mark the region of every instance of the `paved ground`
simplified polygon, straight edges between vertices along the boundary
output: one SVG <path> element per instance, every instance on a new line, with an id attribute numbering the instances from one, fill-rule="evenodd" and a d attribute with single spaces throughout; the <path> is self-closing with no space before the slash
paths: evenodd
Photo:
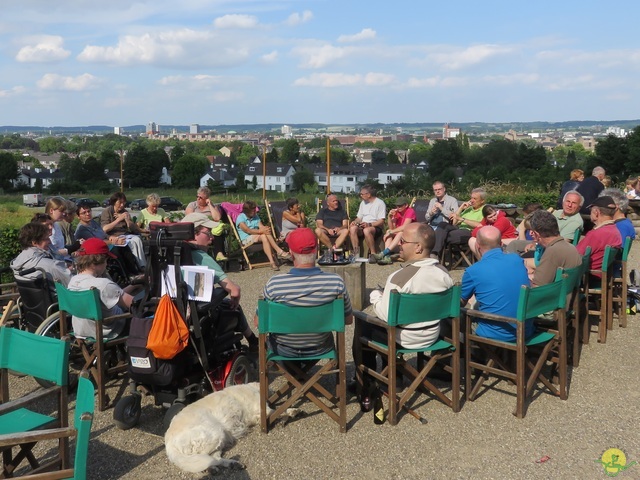
<path id="1" fill-rule="evenodd" d="M 455 414 L 438 401 L 424 396 L 419 398 L 417 410 L 429 421 L 425 426 L 406 414 L 396 427 L 374 425 L 371 413 L 362 415 L 354 398 L 348 405 L 349 431 L 343 435 L 328 417 L 312 414 L 275 429 L 266 436 L 254 430 L 225 455 L 243 461 L 247 470 L 222 474 L 215 478 L 242 479 L 310 479 L 382 478 L 397 479 L 440 478 L 573 478 L 588 479 L 607 478 L 598 460 L 608 448 L 620 448 L 630 461 L 640 461 L 640 436 L 636 427 L 640 413 L 640 390 L 636 384 L 640 322 L 631 316 L 628 329 L 614 328 L 604 346 L 593 341 L 584 348 L 580 367 L 571 371 L 569 400 L 563 401 L 539 391 L 530 405 L 525 419 L 519 420 L 511 414 L 516 402 L 512 388 L 501 385 L 472 402 L 464 403 L 461 412 Z M 111 423 L 112 410 L 97 414 L 90 446 L 89 477 L 95 479 L 181 479 L 210 478 L 179 472 L 165 457 L 161 435 L 163 411 L 148 398 L 144 402 L 141 424 L 133 430 L 120 431 Z M 274 272 L 264 269 L 229 274 L 243 289 L 242 304 L 246 312 L 253 312 L 263 284 Z M 367 288 L 382 283 L 395 266 L 367 266 Z M 640 478 L 640 464 L 620 473 L 619 478 Z M 632 254 L 632 265 L 636 265 L 640 253 L 636 245 Z M 453 276 L 459 280 L 462 271 L 454 271 Z M 115 395 L 117 390 L 114 385 L 109 394 Z M 349 369 L 353 365 L 348 354 Z"/>

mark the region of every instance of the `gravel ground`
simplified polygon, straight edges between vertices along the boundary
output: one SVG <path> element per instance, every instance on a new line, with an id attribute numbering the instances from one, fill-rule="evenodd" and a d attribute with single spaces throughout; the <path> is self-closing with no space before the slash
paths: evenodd
<path id="1" fill-rule="evenodd" d="M 355 398 L 347 406 L 348 433 L 340 434 L 336 423 L 309 408 L 310 414 L 275 428 L 265 436 L 257 428 L 224 455 L 244 462 L 247 470 L 222 473 L 214 478 L 241 479 L 336 479 L 359 477 L 398 479 L 439 478 L 591 478 L 607 478 L 598 460 L 608 448 L 620 448 L 630 461 L 640 461 L 640 439 L 635 422 L 640 415 L 640 392 L 635 382 L 640 324 L 633 315 L 626 330 L 615 326 L 604 345 L 597 344 L 593 334 L 591 343 L 584 347 L 580 366 L 570 371 L 570 398 L 564 402 L 543 391 L 537 391 L 524 419 L 518 420 L 511 413 L 515 406 L 514 390 L 502 383 L 473 402 L 463 402 L 461 411 L 456 414 L 435 399 L 425 396 L 418 398 L 416 410 L 429 421 L 425 426 L 409 415 L 404 415 L 397 426 L 375 425 L 371 414 L 362 414 Z M 182 473 L 168 461 L 163 449 L 162 426 L 163 410 L 149 397 L 143 400 L 143 413 L 139 426 L 129 431 L 118 430 L 112 422 L 112 410 L 97 413 L 90 442 L 89 479 L 194 479 L 215 477 Z M 245 272 L 232 272 L 229 277 L 242 286 L 242 305 L 247 313 L 254 312 L 263 285 L 276 272 L 263 268 Z M 397 266 L 367 266 L 367 289 L 382 283 Z M 640 464 L 620 474 L 620 478 L 640 478 Z M 631 265 L 637 265 L 640 252 L 636 244 L 631 254 Z M 31 387 L 32 379 L 20 379 L 26 389 Z M 113 397 L 117 394 L 118 385 L 113 385 L 108 393 Z M 457 281 L 461 278 L 462 270 L 451 273 Z M 349 327 L 347 340 L 350 345 L 353 328 Z M 353 369 L 349 348 L 348 369 Z"/>

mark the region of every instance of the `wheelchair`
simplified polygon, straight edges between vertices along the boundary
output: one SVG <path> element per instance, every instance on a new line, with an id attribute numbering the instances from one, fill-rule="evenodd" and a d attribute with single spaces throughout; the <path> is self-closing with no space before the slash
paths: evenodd
<path id="1" fill-rule="evenodd" d="M 209 393 L 234 385 L 254 381 L 257 375 L 247 353 L 247 347 L 242 344 L 242 333 L 236 331 L 241 310 L 232 310 L 226 297 L 227 292 L 220 288 L 215 288 L 210 302 L 197 302 L 189 297 L 188 285 L 182 275 L 180 267 L 193 264 L 190 252 L 193 246 L 185 241 L 194 238 L 194 228 L 192 223 L 162 224 L 151 222 L 146 275 L 148 288 L 145 297 L 140 303 L 132 321 L 127 348 L 129 359 L 129 394 L 121 398 L 114 407 L 113 420 L 117 427 L 124 430 L 132 428 L 140 422 L 142 396 L 152 395 L 156 406 L 161 406 L 166 409 L 163 422 L 164 428 L 168 428 L 172 418 L 187 405 Z M 188 346 L 171 360 L 157 360 L 146 347 L 147 335 L 153 321 L 150 317 L 153 313 L 161 295 L 166 276 L 172 274 L 176 288 L 174 302 L 189 328 L 190 334 Z"/>

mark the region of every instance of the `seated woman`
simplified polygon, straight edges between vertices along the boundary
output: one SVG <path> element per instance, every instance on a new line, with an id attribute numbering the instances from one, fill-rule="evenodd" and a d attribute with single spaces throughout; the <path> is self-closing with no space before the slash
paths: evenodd
<path id="1" fill-rule="evenodd" d="M 228 301 L 230 310 L 237 310 L 239 313 L 237 331 L 240 331 L 249 343 L 249 352 L 258 354 L 258 339 L 249 326 L 246 318 L 239 305 L 241 293 L 240 287 L 228 278 L 227 275 L 217 263 L 207 252 L 213 237 L 211 230 L 217 225 L 213 221 L 204 214 L 193 213 L 186 216 L 182 221 L 188 221 L 194 224 L 195 230 L 194 240 L 189 242 L 196 247 L 191 253 L 193 261 L 196 265 L 206 266 L 215 273 L 215 281 L 229 294 Z"/>
<path id="2" fill-rule="evenodd" d="M 45 214 L 48 215 L 51 220 L 52 233 L 51 234 L 51 244 L 50 248 L 55 259 L 71 262 L 72 261 L 69 250 L 65 245 L 62 222 L 64 221 L 67 208 L 67 201 L 61 197 L 51 197 L 47 202 L 45 206 Z"/>
<path id="3" fill-rule="evenodd" d="M 126 240 L 124 237 L 113 235 L 107 235 L 98 222 L 92 219 L 92 211 L 90 205 L 79 203 L 77 213 L 79 218 L 79 222 L 75 232 L 75 237 L 82 242 L 92 238 L 97 238 L 104 241 L 111 246 L 111 251 L 119 260 L 128 275 L 133 276 L 140 274 L 141 270 L 136 259 L 131 250 L 124 245 Z"/>
<path id="4" fill-rule="evenodd" d="M 97 238 L 90 238 L 83 243 L 82 247 L 78 250 L 75 262 L 78 273 L 69 281 L 68 289 L 72 291 L 83 291 L 94 287 L 99 290 L 103 316 L 107 317 L 124 313 L 130 309 L 137 286 L 129 285 L 122 290 L 117 284 L 105 277 L 108 257 L 115 258 L 104 241 Z M 79 318 L 73 315 L 72 320 L 74 334 L 80 338 L 95 337 L 95 322 L 89 319 Z M 127 324 L 127 319 L 119 319 L 103 326 L 103 333 L 106 338 L 114 338 L 123 332 Z"/>
<path id="5" fill-rule="evenodd" d="M 141 210 L 137 225 L 144 232 L 148 232 L 149 222 L 163 222 L 170 223 L 170 219 L 164 209 L 159 208 L 161 201 L 159 196 L 155 193 L 151 193 L 146 198 L 147 208 Z"/>
<path id="6" fill-rule="evenodd" d="M 19 280 L 32 280 L 42 276 L 41 272 L 37 270 L 24 276 L 21 272 L 35 267 L 42 268 L 46 273 L 52 287 L 56 280 L 66 286 L 67 286 L 71 278 L 71 272 L 64 261 L 54 259 L 49 250 L 50 242 L 50 229 L 46 224 L 38 222 L 32 222 L 23 226 L 20 230 L 18 238 L 22 251 L 16 258 L 12 260 L 10 265 L 13 271 L 15 278 Z"/>
<path id="7" fill-rule="evenodd" d="M 146 267 L 146 259 L 143 244 L 139 235 L 141 232 L 139 228 L 133 221 L 129 213 L 125 208 L 127 199 L 124 193 L 120 192 L 116 192 L 109 198 L 110 206 L 104 209 L 100 217 L 100 223 L 105 233 L 111 236 L 126 237 L 125 242 L 136 258 L 138 264 L 141 270 Z"/>
<path id="8" fill-rule="evenodd" d="M 292 198 L 287 199 L 287 210 L 283 212 L 281 221 L 282 229 L 279 239 L 281 241 L 285 241 L 288 234 L 300 227 L 306 227 L 306 218 L 304 212 L 301 211 L 299 202 L 297 198 L 292 197 Z"/>
<path id="9" fill-rule="evenodd" d="M 212 229 L 214 235 L 212 245 L 214 256 L 218 262 L 227 260 L 225 252 L 225 241 L 226 225 L 221 222 L 222 216 L 220 208 L 211 202 L 210 198 L 211 192 L 208 187 L 200 187 L 197 191 L 196 201 L 190 202 L 185 209 L 185 216 L 194 213 L 201 213 L 206 215 L 216 222 L 216 227 Z"/>
<path id="10" fill-rule="evenodd" d="M 272 234 L 270 227 L 263 225 L 257 214 L 257 206 L 255 202 L 249 200 L 244 202 L 242 212 L 236 219 L 236 225 L 241 242 L 245 247 L 255 243 L 261 243 L 273 270 L 278 271 L 279 265 L 273 254 L 274 250 L 277 254 L 278 258 L 285 260 L 291 260 L 290 254 L 282 250 L 277 244 Z"/>
<path id="11" fill-rule="evenodd" d="M 507 245 L 514 240 L 517 239 L 518 234 L 516 229 L 509 219 L 506 216 L 505 212 L 496 208 L 491 205 L 485 205 L 482 210 L 483 218 L 478 226 L 473 229 L 471 238 L 469 240 L 469 246 L 475 257 L 479 260 L 480 254 L 477 249 L 477 244 L 476 237 L 478 230 L 484 226 L 489 225 L 496 227 L 500 231 L 502 239 L 502 246 Z"/>
<path id="12" fill-rule="evenodd" d="M 403 232 L 406 226 L 413 222 L 417 221 L 416 213 L 409 205 L 409 200 L 405 197 L 398 197 L 395 203 L 396 208 L 390 210 L 387 221 L 388 223 L 388 229 L 383 238 L 385 245 L 384 250 L 378 254 L 373 254 L 378 264 L 391 264 L 392 260 L 390 255 L 398 252 Z"/>

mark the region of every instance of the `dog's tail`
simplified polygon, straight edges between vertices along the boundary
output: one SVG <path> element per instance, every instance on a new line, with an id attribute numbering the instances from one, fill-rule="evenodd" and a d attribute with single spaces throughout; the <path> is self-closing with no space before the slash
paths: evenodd
<path id="1" fill-rule="evenodd" d="M 169 460 L 179 468 L 184 471 L 194 473 L 199 473 L 216 467 L 221 464 L 220 458 L 216 458 L 207 454 L 187 454 L 181 451 L 170 444 L 166 444 L 166 453 Z"/>

